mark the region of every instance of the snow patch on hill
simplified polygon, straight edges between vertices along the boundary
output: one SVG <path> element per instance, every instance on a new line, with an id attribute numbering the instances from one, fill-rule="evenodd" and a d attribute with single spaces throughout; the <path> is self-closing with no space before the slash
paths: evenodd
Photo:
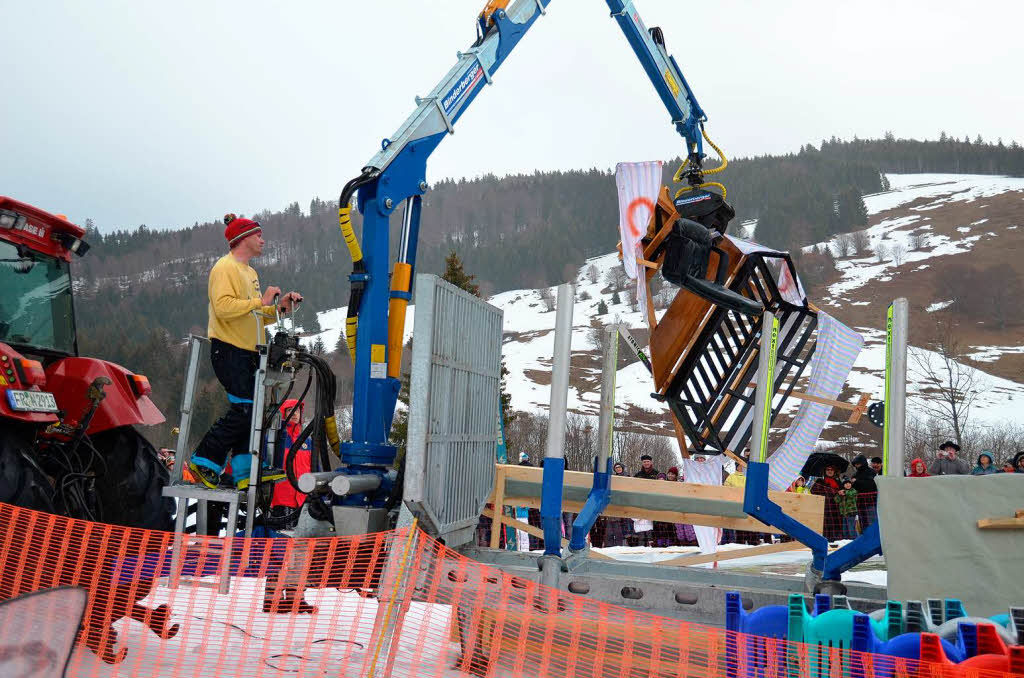
<path id="1" fill-rule="evenodd" d="M 891 216 L 866 229 L 872 250 L 881 244 L 891 251 L 895 245 L 904 248 L 901 265 L 914 264 L 917 270 L 941 264 L 941 258 L 969 251 L 980 239 L 995 237 L 1000 227 L 983 218 L 961 226 L 962 237 L 952 238 L 931 233 L 928 211 L 953 201 L 973 201 L 1011 191 L 1024 190 L 1024 179 L 990 176 L 952 175 L 889 175 L 891 191 L 864 197 L 870 214 L 876 214 L 918 201 L 925 201 L 906 210 L 912 214 Z M 555 310 L 550 310 L 544 297 L 557 298 L 557 288 L 521 289 L 499 293 L 487 300 L 504 311 L 503 357 L 510 372 L 506 382 L 515 410 L 541 412 L 548 408 L 555 321 Z M 633 329 L 647 327 L 642 313 L 632 308 L 634 282 L 628 282 L 618 304 L 612 304 L 608 281 L 610 271 L 622 265 L 615 252 L 588 259 L 578 271 L 575 281 L 577 287 L 573 315 L 572 346 L 574 353 L 595 352 L 593 324 L 605 325 L 620 322 Z M 841 279 L 829 287 L 826 301 L 837 307 L 870 303 L 853 298 L 852 293 L 871 282 L 891 280 L 897 267 L 891 256 L 879 263 L 874 255 L 838 260 Z M 1019 404 L 1024 402 L 1024 385 L 981 372 L 976 380 L 982 389 L 972 415 L 976 424 L 997 423 L 1019 419 Z M 621 415 L 631 407 L 662 413 L 664 434 L 671 431 L 668 408 L 650 397 L 654 382 L 640 362 L 619 370 L 616 380 L 616 406 Z M 885 333 L 869 328 L 855 328 L 865 336 L 866 345 L 848 381 L 851 388 L 880 400 L 884 389 Z M 309 345 L 319 337 L 330 351 L 342 335 L 347 309 L 343 307 L 317 314 L 322 331 L 304 339 Z M 570 388 L 568 405 L 571 411 L 597 416 L 599 391 Z M 921 399 L 929 397 L 911 358 L 908 412 L 912 416 L 925 416 Z M 979 362 L 993 362 L 1006 353 L 1024 353 L 1024 346 L 977 346 L 967 358 Z M 582 367 L 578 355 L 574 360 L 574 371 L 587 370 L 590 383 L 599 383 L 599 367 Z M 926 245 L 912 252 L 911 239 L 914 233 L 928 233 Z M 405 341 L 413 335 L 414 308 L 410 306 L 406 316 Z M 911 351 L 925 361 L 939 360 L 938 355 L 914 346 Z M 790 398 L 783 413 L 793 412 L 799 403 Z M 926 310 L 937 311 L 950 302 L 939 300 Z M 609 313 L 597 316 L 598 305 L 604 300 Z M 756 227 L 756 223 L 743 223 L 748 232 Z M 675 287 L 665 286 L 669 294 L 675 294 Z M 836 248 L 834 239 L 826 244 Z"/>

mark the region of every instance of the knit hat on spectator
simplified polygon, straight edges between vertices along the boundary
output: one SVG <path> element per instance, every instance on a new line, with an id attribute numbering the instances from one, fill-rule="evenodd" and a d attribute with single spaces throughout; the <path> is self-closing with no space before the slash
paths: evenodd
<path id="1" fill-rule="evenodd" d="M 667 473 L 669 474 L 673 474 L 677 476 L 679 475 L 679 472 L 678 467 L 674 466 L 668 469 Z"/>
<path id="2" fill-rule="evenodd" d="M 524 451 L 519 453 L 519 460 L 520 462 L 529 461 L 529 454 Z"/>
<path id="3" fill-rule="evenodd" d="M 247 237 L 261 232 L 261 225 L 254 220 L 242 217 L 237 217 L 234 213 L 229 213 L 224 216 L 224 222 L 226 226 L 224 234 L 228 242 L 230 248 L 234 248 L 239 243 Z"/>

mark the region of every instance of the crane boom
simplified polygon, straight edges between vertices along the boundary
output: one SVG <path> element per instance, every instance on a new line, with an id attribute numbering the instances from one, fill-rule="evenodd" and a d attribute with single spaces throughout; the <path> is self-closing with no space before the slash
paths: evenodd
<path id="1" fill-rule="evenodd" d="M 342 458 L 349 465 L 388 466 L 394 461 L 396 449 L 387 442 L 400 386 L 400 369 L 405 310 L 410 299 L 423 194 L 427 190 L 426 165 L 429 157 L 454 126 L 536 20 L 545 13 L 551 0 L 490 0 L 478 19 L 477 38 L 469 48 L 457 54 L 457 61 L 428 95 L 416 98 L 416 109 L 364 167 L 360 175 L 346 184 L 339 199 L 339 222 L 354 261 L 346 332 L 355 368 L 352 439 L 342 445 Z M 699 175 L 702 158 L 701 125 L 707 119 L 673 57 L 667 53 L 660 29 L 647 30 L 631 0 L 605 0 L 669 112 L 675 128 L 686 139 L 688 164 Z M 392 272 L 389 243 L 389 219 L 401 203 L 405 206 L 399 255 Z M 360 246 L 351 223 L 350 202 L 358 190 L 358 208 L 363 216 L 363 241 Z"/>

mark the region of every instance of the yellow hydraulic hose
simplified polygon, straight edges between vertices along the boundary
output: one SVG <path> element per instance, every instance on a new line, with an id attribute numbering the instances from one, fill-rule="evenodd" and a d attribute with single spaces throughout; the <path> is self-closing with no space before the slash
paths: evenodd
<path id="1" fill-rule="evenodd" d="M 410 288 L 412 265 L 402 262 L 395 262 L 392 278 L 392 295 L 389 303 L 387 373 L 389 377 L 400 378 L 406 308 L 408 304 L 407 298 Z"/>
<path id="2" fill-rule="evenodd" d="M 362 252 L 351 223 L 351 206 L 347 205 L 339 208 L 339 225 L 352 259 L 354 263 L 362 260 L 363 256 Z"/>
<path id="3" fill-rule="evenodd" d="M 720 189 L 722 193 L 722 198 L 725 199 L 727 194 L 726 188 L 722 183 L 716 182 L 705 182 L 695 186 L 688 186 L 680 188 L 675 194 L 676 199 L 686 192 L 709 187 L 712 187 Z"/>
<path id="4" fill-rule="evenodd" d="M 707 142 L 717 153 L 721 161 L 719 166 L 709 170 L 703 171 L 703 175 L 711 175 L 725 170 L 728 166 L 728 159 L 721 149 L 709 138 L 703 125 L 702 124 L 701 129 L 702 136 Z M 677 183 L 682 182 L 684 173 L 691 163 L 688 158 L 678 169 L 673 177 L 673 181 Z"/>
<path id="5" fill-rule="evenodd" d="M 703 172 L 705 176 L 721 172 L 725 170 L 728 166 L 728 160 L 723 152 L 708 136 L 703 126 L 701 128 L 702 135 L 705 140 L 716 152 L 722 163 L 717 167 Z"/>
<path id="6" fill-rule="evenodd" d="M 339 207 L 339 225 L 353 261 L 354 267 L 362 262 L 363 255 L 351 222 L 351 206 L 347 204 Z M 358 323 L 358 309 L 352 308 L 351 300 L 345 329 L 346 343 L 354 365 L 355 358 Z"/>

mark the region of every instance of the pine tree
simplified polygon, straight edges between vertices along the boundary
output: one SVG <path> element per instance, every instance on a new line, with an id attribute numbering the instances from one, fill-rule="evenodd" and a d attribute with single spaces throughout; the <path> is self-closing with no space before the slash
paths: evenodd
<path id="1" fill-rule="evenodd" d="M 601 300 L 598 305 L 597 310 L 597 315 L 604 315 L 608 313 L 608 307 L 604 300 Z"/>
<path id="2" fill-rule="evenodd" d="M 475 281 L 477 276 L 467 274 L 464 269 L 463 264 L 456 251 L 453 248 L 445 260 L 445 270 L 442 279 L 476 296 L 480 297 L 479 286 Z"/>
<path id="3" fill-rule="evenodd" d="M 619 291 L 614 291 L 611 298 L 611 303 L 612 305 L 616 305 L 620 304 L 620 298 L 618 292 Z"/>

